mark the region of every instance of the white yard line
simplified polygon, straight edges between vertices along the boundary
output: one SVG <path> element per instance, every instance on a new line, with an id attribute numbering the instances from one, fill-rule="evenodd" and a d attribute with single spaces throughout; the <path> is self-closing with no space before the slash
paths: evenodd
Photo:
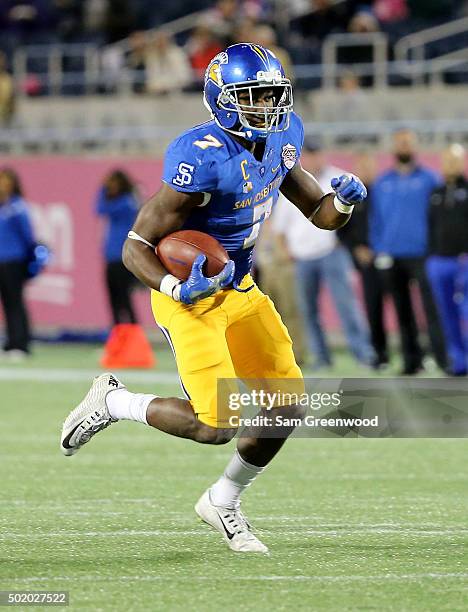
<path id="1" fill-rule="evenodd" d="M 296 582 L 329 582 L 334 583 L 357 582 L 396 582 L 417 581 L 426 579 L 435 580 L 457 579 L 462 580 L 468 579 L 468 573 L 444 573 L 429 572 L 425 573 L 403 574 L 392 573 L 377 575 L 345 575 L 341 576 L 299 575 L 276 575 L 240 576 L 233 574 L 229 576 L 229 581 L 250 582 L 267 582 L 271 581 Z M 103 576 L 78 574 L 74 576 L 48 576 L 30 577 L 19 579 L 12 579 L 13 584 L 37 582 L 50 582 L 55 584 L 59 582 L 80 582 L 84 581 L 99 582 L 143 582 L 162 581 L 173 582 L 177 580 L 187 580 L 185 576 L 178 577 L 172 574 L 168 576 L 152 575 L 143 576 L 139 575 L 130 576 L 124 575 Z M 197 575 L 192 574 L 190 576 L 190 581 L 213 581 L 213 576 Z"/>
<path id="2" fill-rule="evenodd" d="M 83 382 L 91 382 L 94 377 L 102 371 L 98 368 L 92 369 L 81 369 L 31 368 L 0 368 L 0 381 L 20 381 L 54 383 Z M 125 381 L 176 385 L 179 381 L 177 373 L 173 372 L 157 371 L 159 370 L 143 371 L 126 370 L 124 371 L 116 371 L 116 375 Z"/>
<path id="3" fill-rule="evenodd" d="M 346 537 L 360 535 L 393 535 L 425 537 L 434 536 L 464 536 L 468 533 L 468 529 L 462 528 L 427 530 L 423 528 L 416 528 L 401 527 L 385 528 L 370 526 L 362 526 L 360 527 L 351 527 L 340 529 L 294 529 L 282 528 L 282 535 L 303 536 L 321 536 Z M 38 531 L 37 533 L 13 532 L 1 531 L 0 536 L 0 541 L 12 539 L 28 539 L 61 538 L 84 537 L 88 538 L 95 537 L 123 537 L 127 536 L 138 537 L 191 535 L 206 532 L 197 529 L 187 530 L 140 530 L 122 529 L 105 531 L 92 530 L 88 531 L 73 530 L 53 531 Z M 183 519 L 179 518 L 170 519 L 172 523 L 187 524 L 187 516 Z M 266 534 L 271 530 L 265 527 L 262 531 Z"/>
<path id="4" fill-rule="evenodd" d="M 170 537 L 182 536 L 203 535 L 210 533 L 205 529 L 177 530 L 127 530 L 103 531 L 62 531 L 34 533 L 22 533 L 2 532 L 0 535 L 0 541 L 3 539 L 27 539 L 60 538 L 85 537 L 89 538 L 96 537 L 123 537 L 125 536 L 138 537 L 171 536 Z"/>

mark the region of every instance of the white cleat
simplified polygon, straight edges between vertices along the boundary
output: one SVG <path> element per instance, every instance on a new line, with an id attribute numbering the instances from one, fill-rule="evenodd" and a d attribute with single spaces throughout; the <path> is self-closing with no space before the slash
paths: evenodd
<path id="1" fill-rule="evenodd" d="M 99 375 L 95 378 L 89 391 L 82 401 L 68 416 L 63 424 L 60 447 L 64 455 L 69 456 L 74 454 L 98 432 L 104 429 L 114 422 L 118 420 L 111 417 L 106 403 L 106 397 L 110 391 L 126 387 L 112 374 L 108 373 Z"/>
<path id="2" fill-rule="evenodd" d="M 234 552 L 251 552 L 268 553 L 268 549 L 252 532 L 251 527 L 247 520 L 239 509 L 232 509 L 215 506 L 211 501 L 208 489 L 201 497 L 195 506 L 195 510 L 198 516 L 206 523 L 222 534 L 228 545 Z"/>

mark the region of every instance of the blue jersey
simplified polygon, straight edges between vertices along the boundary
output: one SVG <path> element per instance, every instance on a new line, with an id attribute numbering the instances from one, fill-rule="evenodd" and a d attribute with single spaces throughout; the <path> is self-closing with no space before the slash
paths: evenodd
<path id="1" fill-rule="evenodd" d="M 303 143 L 303 128 L 301 120 L 295 113 L 291 113 L 289 126 L 286 131 L 268 134 L 263 159 L 259 161 L 239 143 L 212 120 L 185 132 L 170 144 L 166 153 L 162 180 L 176 190 L 183 192 L 202 192 L 206 194 L 203 204 L 192 211 L 182 228 L 201 231 L 213 236 L 223 245 L 236 265 L 235 281 L 239 282 L 250 271 L 252 260 L 252 251 L 262 223 L 270 215 L 272 208 L 278 197 L 279 189 L 286 174 L 292 169 L 299 159 Z"/>
<path id="2" fill-rule="evenodd" d="M 105 189 L 101 189 L 97 195 L 96 210 L 97 214 L 108 218 L 109 222 L 106 231 L 104 246 L 104 253 L 107 262 L 121 262 L 122 258 L 122 249 L 129 230 L 132 227 L 137 215 L 138 209 L 138 201 L 133 193 L 125 193 L 113 198 L 108 198 Z"/>
<path id="3" fill-rule="evenodd" d="M 19 261 L 24 261 L 28 259 L 31 249 L 35 243 L 30 214 L 27 203 L 19 196 L 13 196 L 5 203 L 0 205 L 0 262 Z"/>
<path id="4" fill-rule="evenodd" d="M 416 166 L 410 173 L 400 173 L 395 168 L 385 172 L 376 179 L 373 185 L 371 205 L 369 213 L 369 236 L 371 249 L 377 253 L 385 253 L 397 258 L 421 257 L 425 256 L 427 251 L 430 196 L 432 192 L 440 183 L 440 177 L 430 169 L 422 166 Z"/>

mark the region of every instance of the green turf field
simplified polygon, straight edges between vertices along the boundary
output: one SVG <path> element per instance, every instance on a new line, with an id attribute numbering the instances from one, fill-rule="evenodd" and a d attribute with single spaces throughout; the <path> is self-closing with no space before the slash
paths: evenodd
<path id="1" fill-rule="evenodd" d="M 0 463 L 1 467 L 0 522 L 0 590 L 69 590 L 71 610 L 116 611 L 227 610 L 468 610 L 467 443 L 463 440 L 318 440 L 293 439 L 245 496 L 244 508 L 272 553 L 268 556 L 241 556 L 229 551 L 218 535 L 197 521 L 192 506 L 207 486 L 220 474 L 234 446 L 205 447 L 166 436 L 135 423 L 118 423 L 98 436 L 75 457 L 63 458 L 58 446 L 61 421 L 89 388 L 88 375 L 97 370 L 97 349 L 42 347 L 29 363 L 18 366 L 0 364 Z M 151 374 L 129 373 L 120 375 L 131 389 L 162 394 L 179 393 L 171 356 L 159 349 L 159 364 L 151 384 Z M 350 375 L 354 366 L 343 356 L 341 370 Z"/>

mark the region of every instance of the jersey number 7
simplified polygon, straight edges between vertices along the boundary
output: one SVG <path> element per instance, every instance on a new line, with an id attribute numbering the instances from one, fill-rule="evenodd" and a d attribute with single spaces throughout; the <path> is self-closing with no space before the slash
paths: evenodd
<path id="1" fill-rule="evenodd" d="M 270 215 L 271 213 L 273 202 L 273 198 L 271 197 L 263 202 L 257 205 L 253 209 L 253 225 L 250 234 L 244 239 L 243 248 L 245 249 L 250 247 L 254 245 L 259 233 L 261 225 Z"/>

